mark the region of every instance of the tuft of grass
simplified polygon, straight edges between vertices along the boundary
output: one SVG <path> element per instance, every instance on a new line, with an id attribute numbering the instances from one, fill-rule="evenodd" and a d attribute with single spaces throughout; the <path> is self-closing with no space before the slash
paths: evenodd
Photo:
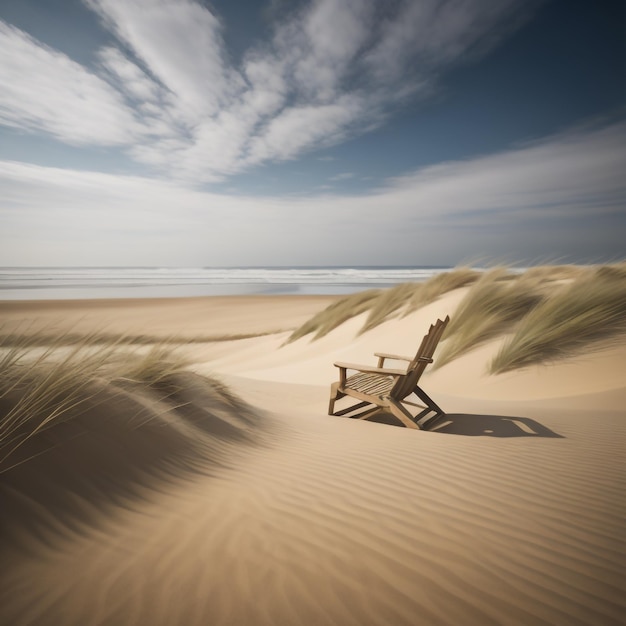
<path id="1" fill-rule="evenodd" d="M 433 302 L 446 293 L 455 289 L 463 287 L 477 280 L 480 275 L 477 271 L 466 268 L 460 268 L 456 270 L 439 274 L 422 283 L 404 283 L 382 292 L 374 302 L 367 319 L 360 333 L 366 332 L 386 321 L 396 315 L 406 316 L 418 309 Z"/>
<path id="2" fill-rule="evenodd" d="M 478 279 L 480 272 L 466 268 L 458 269 L 440 274 L 423 283 L 403 283 L 389 289 L 364 291 L 341 298 L 319 313 L 293 332 L 286 342 L 292 342 L 308 334 L 314 333 L 314 339 L 320 338 L 349 319 L 368 311 L 368 316 L 360 333 L 368 331 L 394 316 L 406 315 L 435 300 L 451 290 L 465 286 Z"/>
<path id="3" fill-rule="evenodd" d="M 24 336 L 22 343 L 14 338 L 0 343 L 0 467 L 5 463 L 7 457 L 32 437 L 63 420 L 66 415 L 95 396 L 94 380 L 109 382 L 119 379 L 131 380 L 153 386 L 167 376 L 182 369 L 185 364 L 184 360 L 175 354 L 171 347 L 158 345 L 147 351 L 131 350 L 121 342 L 106 344 L 94 344 L 89 336 L 81 343 L 68 347 L 66 335 L 61 334 L 45 348 L 40 349 L 32 348 L 31 337 Z"/>
<path id="4" fill-rule="evenodd" d="M 363 326 L 359 332 L 361 334 L 379 325 L 394 316 L 402 312 L 415 295 L 417 291 L 421 290 L 422 284 L 418 283 L 403 283 L 385 290 L 373 301 L 366 320 Z"/>
<path id="5" fill-rule="evenodd" d="M 556 292 L 531 311 L 519 324 L 514 335 L 505 343 L 490 365 L 490 373 L 500 373 L 547 361 L 569 357 L 581 352 L 600 348 L 620 334 L 626 333 L 626 263 L 588 269 L 570 283 L 560 286 Z"/>
<path id="6" fill-rule="evenodd" d="M 520 279 L 525 280 L 532 281 L 538 284 L 552 284 L 556 281 L 571 281 L 581 276 L 586 271 L 585 267 L 573 265 L 542 265 L 528 268 L 520 275 Z"/>
<path id="7" fill-rule="evenodd" d="M 190 363 L 177 350 L 166 344 L 155 344 L 146 353 L 132 352 L 130 360 L 127 353 L 122 356 L 123 361 L 115 364 L 113 371 L 115 378 L 120 378 L 157 387 L 170 376 L 183 370 Z"/>
<path id="8" fill-rule="evenodd" d="M 515 324 L 525 316 L 541 302 L 545 296 L 537 287 L 537 279 L 516 277 L 503 268 L 495 268 L 485 274 L 473 285 L 457 308 L 444 336 L 447 340 L 442 346 L 435 367 L 440 367 L 490 339 L 511 331 Z"/>
<path id="9" fill-rule="evenodd" d="M 325 335 L 348 320 L 370 309 L 373 303 L 380 294 L 380 290 L 373 289 L 355 293 L 340 299 L 318 313 L 291 334 L 285 343 L 290 343 L 311 333 L 315 333 L 314 338 L 317 339 Z"/>
<path id="10" fill-rule="evenodd" d="M 68 346 L 67 337 L 60 335 L 45 348 L 26 340 L 22 346 L 15 338 L 0 345 L 0 488 L 4 505 L 0 517 L 0 550 L 17 545 L 54 545 L 59 538 L 74 539 L 89 528 L 101 525 L 105 515 L 147 501 L 164 487 L 198 475 L 209 476 L 228 466 L 241 450 L 241 444 L 254 445 L 260 442 L 260 414 L 218 381 L 189 371 L 186 361 L 169 345 L 133 346 L 124 343 L 94 344 L 88 336 L 83 343 Z"/>
<path id="11" fill-rule="evenodd" d="M 481 277 L 482 273 L 478 271 L 462 267 L 452 271 L 439 274 L 424 283 L 418 283 L 419 289 L 416 290 L 408 303 L 404 314 L 405 316 L 432 302 L 436 301 L 439 297 L 453 290 L 467 286 L 475 282 Z"/>

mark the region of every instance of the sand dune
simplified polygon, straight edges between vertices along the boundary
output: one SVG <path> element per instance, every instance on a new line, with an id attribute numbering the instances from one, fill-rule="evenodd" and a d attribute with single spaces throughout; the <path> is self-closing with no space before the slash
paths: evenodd
<path id="1" fill-rule="evenodd" d="M 626 364 L 623 344 L 567 362 L 489 378 L 484 372 L 485 359 L 497 348 L 490 343 L 428 375 L 423 384 L 450 413 L 430 432 L 326 416 L 328 385 L 334 378 L 333 359 L 371 363 L 373 351 L 411 352 L 434 317 L 452 312 L 462 295 L 459 290 L 402 320 L 392 320 L 358 337 L 359 319 L 350 321 L 317 342 L 305 338 L 283 347 L 287 333 L 189 347 L 197 374 L 217 376 L 256 409 L 216 395 L 200 376 L 191 375 L 177 385 L 178 396 L 164 399 L 146 391 L 108 390 L 117 400 L 104 403 L 87 419 L 72 426 L 88 430 L 89 446 L 62 435 L 58 447 L 0 476 L 11 514 L 4 523 L 0 622 L 10 624 L 221 624 L 238 625 L 621 624 L 626 610 L 625 472 L 622 457 L 626 442 L 626 384 L 616 369 Z M 295 324 L 300 313 L 284 298 L 264 323 L 269 330 L 278 318 Z M 143 425 L 120 432 L 118 421 L 131 413 L 129 402 L 139 402 L 152 419 L 137 418 Z M 78 462 L 85 484 L 66 475 Z M 254 307 L 246 298 L 246 314 L 257 320 Z M 123 310 L 117 307 L 117 324 L 123 324 Z M 190 327 L 201 322 L 190 314 Z"/>

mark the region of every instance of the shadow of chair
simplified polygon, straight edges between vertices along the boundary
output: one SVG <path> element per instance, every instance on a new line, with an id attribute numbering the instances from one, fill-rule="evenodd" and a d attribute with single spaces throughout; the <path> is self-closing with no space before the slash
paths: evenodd
<path id="1" fill-rule="evenodd" d="M 429 432 L 470 436 L 501 437 L 501 438 L 520 437 L 563 438 L 563 436 L 549 429 L 531 418 L 494 415 L 452 413 L 444 414 L 430 430 Z M 369 421 L 398 426 L 402 425 L 391 413 L 381 411 L 368 417 Z"/>

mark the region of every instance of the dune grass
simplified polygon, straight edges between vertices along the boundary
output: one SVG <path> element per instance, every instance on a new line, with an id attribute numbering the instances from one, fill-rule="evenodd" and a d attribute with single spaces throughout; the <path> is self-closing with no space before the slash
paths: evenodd
<path id="1" fill-rule="evenodd" d="M 434 367 L 438 368 L 490 340 L 505 335 L 511 335 L 489 366 L 489 372 L 495 374 L 543 362 L 569 357 L 582 351 L 600 347 L 626 329 L 626 263 L 593 267 L 563 266 L 546 266 L 531 268 L 520 274 L 512 274 L 505 268 L 497 268 L 486 273 L 473 285 L 452 316 Z"/>
<path id="2" fill-rule="evenodd" d="M 373 303 L 381 295 L 381 290 L 372 289 L 349 295 L 336 301 L 326 308 L 315 315 L 292 333 L 285 343 L 290 343 L 307 335 L 314 333 L 314 339 L 318 339 L 325 335 L 348 320 L 370 309 Z"/>
<path id="3" fill-rule="evenodd" d="M 440 350 L 434 368 L 440 367 L 493 338 L 508 332 L 547 296 L 539 286 L 543 283 L 543 277 L 526 277 L 513 275 L 505 268 L 495 268 L 482 276 L 470 289 L 454 313 L 444 336 L 445 342 Z"/>
<path id="4" fill-rule="evenodd" d="M 230 467 L 247 447 L 264 442 L 261 415 L 219 381 L 191 372 L 181 350 L 170 345 L 132 346 L 124 343 L 94 344 L 88 336 L 84 342 L 68 346 L 67 338 L 62 335 L 45 348 L 11 340 L 0 346 L 0 500 L 3 506 L 0 518 L 0 554 L 8 546 L 58 545 L 59 540 L 72 539 L 101 525 L 105 518 L 123 509 L 134 509 L 139 502 L 150 501 L 168 485 L 176 485 L 199 476 L 209 477 Z"/>
<path id="5" fill-rule="evenodd" d="M 418 283 L 419 287 L 414 293 L 403 314 L 405 316 L 436 300 L 441 296 L 453 290 L 467 286 L 475 282 L 481 277 L 482 273 L 470 268 L 461 267 L 452 271 L 439 274 L 423 283 Z"/>
<path id="6" fill-rule="evenodd" d="M 287 341 L 289 343 L 313 333 L 315 339 L 319 339 L 348 320 L 366 312 L 370 312 L 360 332 L 368 331 L 394 316 L 405 315 L 435 300 L 442 295 L 454 289 L 468 285 L 480 276 L 479 272 L 466 268 L 459 269 L 440 274 L 423 283 L 403 283 L 385 290 L 369 290 L 349 295 L 340 299 L 321 311 L 299 328 L 294 331 Z"/>
<path id="7" fill-rule="evenodd" d="M 0 347 L 6 347 L 13 346 L 22 348 L 29 347 L 58 345 L 72 346 L 76 345 L 89 346 L 130 345 L 136 346 L 165 345 L 178 345 L 221 342 L 246 339 L 285 332 L 285 328 L 262 332 L 214 335 L 169 336 L 142 334 L 128 334 L 101 332 L 79 333 L 40 329 L 30 329 L 24 326 L 10 329 L 0 327 Z"/>
<path id="8" fill-rule="evenodd" d="M 109 382 L 119 379 L 149 385 L 156 385 L 166 376 L 183 369 L 186 364 L 185 360 L 170 347 L 158 344 L 147 350 L 132 350 L 121 342 L 105 344 L 94 344 L 91 336 L 86 336 L 83 342 L 67 347 L 67 336 L 62 334 L 44 348 L 38 349 L 32 347 L 33 336 L 23 336 L 21 344 L 18 338 L 0 343 L 0 472 L 7 459 L 16 449 L 38 433 L 52 426 L 97 393 L 93 387 L 94 381 Z"/>
<path id="9" fill-rule="evenodd" d="M 519 275 L 519 279 L 531 281 L 535 283 L 542 284 L 548 283 L 552 284 L 556 281 L 570 281 L 576 279 L 586 272 L 587 268 L 583 266 L 571 265 L 541 265 L 539 266 L 527 268 L 523 273 Z"/>
<path id="10" fill-rule="evenodd" d="M 477 271 L 466 268 L 460 268 L 453 271 L 439 274 L 422 283 L 404 283 L 382 292 L 374 302 L 367 319 L 360 332 L 364 333 L 386 321 L 396 315 L 405 316 L 434 301 L 449 291 L 466 286 L 477 280 L 480 275 Z"/>
<path id="11" fill-rule="evenodd" d="M 626 333 L 626 263 L 590 268 L 580 274 L 568 284 L 561 285 L 552 295 L 546 298 L 520 321 L 513 336 L 507 340 L 490 365 L 490 372 L 496 374 L 540 363 L 569 357 L 604 347 L 619 335 Z"/>
<path id="12" fill-rule="evenodd" d="M 294 332 L 286 342 L 291 342 L 309 334 L 318 339 L 351 318 L 364 313 L 368 315 L 359 333 L 364 333 L 394 317 L 405 316 L 430 303 L 451 290 L 469 286 L 468 292 L 455 311 L 450 311 L 451 321 L 446 330 L 434 367 L 440 367 L 493 339 L 511 335 L 489 367 L 490 373 L 498 373 L 540 362 L 567 357 L 586 349 L 597 349 L 624 331 L 626 312 L 626 262 L 609 265 L 589 266 L 560 265 L 532 267 L 521 272 L 498 266 L 486 272 L 463 268 L 440 274 L 423 283 L 404 283 L 389 289 L 367 291 L 346 296 L 319 313 Z"/>

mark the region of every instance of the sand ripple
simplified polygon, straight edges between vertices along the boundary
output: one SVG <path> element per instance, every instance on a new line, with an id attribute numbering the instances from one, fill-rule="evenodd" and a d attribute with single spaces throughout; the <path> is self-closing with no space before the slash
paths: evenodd
<path id="1" fill-rule="evenodd" d="M 132 509 L 123 509 L 89 532 L 65 537 L 54 546 L 12 555 L 11 570 L 0 591 L 0 615 L 6 624 L 200 624 L 259 625 L 568 624 L 619 624 L 625 613 L 626 545 L 624 534 L 626 477 L 619 456 L 626 431 L 625 415 L 606 412 L 594 419 L 575 413 L 541 420 L 557 437 L 477 437 L 438 432 L 414 432 L 373 423 L 291 414 L 269 416 L 272 436 L 268 444 L 246 448 L 228 467 L 210 475 L 191 476 Z"/>

